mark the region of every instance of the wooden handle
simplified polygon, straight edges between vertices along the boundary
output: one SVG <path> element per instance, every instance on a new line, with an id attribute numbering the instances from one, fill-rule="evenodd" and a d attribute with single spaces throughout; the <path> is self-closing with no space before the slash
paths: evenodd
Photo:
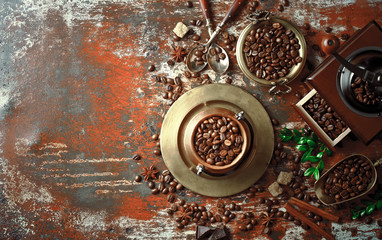
<path id="1" fill-rule="evenodd" d="M 340 41 L 339 40 L 336 36 L 332 35 L 328 35 L 322 39 L 321 45 L 322 51 L 328 55 L 336 53 L 336 52 L 340 45 Z"/>
<path id="2" fill-rule="evenodd" d="M 229 19 L 233 16 L 236 11 L 242 4 L 245 0 L 235 0 L 228 11 L 223 20 L 220 24 L 220 25 L 218 26 L 223 27 Z"/>
<path id="3" fill-rule="evenodd" d="M 209 19 L 210 19 L 210 14 L 208 0 L 199 0 L 200 5 L 204 16 L 206 20 Z"/>

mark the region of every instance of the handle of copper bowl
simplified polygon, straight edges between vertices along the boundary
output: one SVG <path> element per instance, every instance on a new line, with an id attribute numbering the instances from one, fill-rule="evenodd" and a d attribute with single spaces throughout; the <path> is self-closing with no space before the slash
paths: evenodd
<path id="1" fill-rule="evenodd" d="M 291 87 L 287 85 L 288 79 L 283 79 L 281 82 L 277 83 L 275 83 L 275 85 L 269 89 L 268 93 L 271 95 L 278 95 L 287 94 L 287 93 L 291 92 L 292 88 Z M 284 90 L 278 89 L 276 88 L 280 86 L 283 86 L 287 88 L 288 89 Z"/>

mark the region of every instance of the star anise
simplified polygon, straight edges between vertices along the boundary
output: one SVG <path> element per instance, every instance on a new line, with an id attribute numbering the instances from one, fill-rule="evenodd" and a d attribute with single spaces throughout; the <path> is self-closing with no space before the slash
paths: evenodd
<path id="1" fill-rule="evenodd" d="M 187 50 L 179 46 L 175 46 L 177 47 L 173 47 L 172 51 L 173 52 L 169 54 L 172 56 L 172 60 L 174 60 L 176 62 L 183 62 L 187 54 Z"/>
<path id="2" fill-rule="evenodd" d="M 181 209 L 180 207 L 180 219 L 183 221 L 184 220 L 188 222 L 188 221 L 192 219 L 193 210 L 192 212 L 191 209 L 187 207 L 186 208 L 182 207 Z"/>
<path id="3" fill-rule="evenodd" d="M 266 227 L 270 226 L 273 222 L 274 220 L 273 215 L 274 217 L 274 214 L 270 214 L 267 212 L 266 212 L 262 214 L 261 217 L 262 218 L 261 223 L 263 225 Z"/>
<path id="4" fill-rule="evenodd" d="M 156 175 L 159 171 L 157 170 L 156 169 L 154 166 L 149 166 L 151 167 L 146 168 L 148 167 L 143 167 L 144 171 L 144 172 L 140 174 L 144 177 L 144 181 L 147 181 L 151 179 L 155 179 L 157 178 Z"/>

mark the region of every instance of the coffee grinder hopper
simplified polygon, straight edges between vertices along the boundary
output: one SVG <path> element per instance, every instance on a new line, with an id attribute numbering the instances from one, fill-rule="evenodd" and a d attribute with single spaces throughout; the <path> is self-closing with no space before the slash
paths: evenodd
<path id="1" fill-rule="evenodd" d="M 322 50 L 327 54 L 331 54 L 342 64 L 339 69 L 337 75 L 337 89 L 342 100 L 348 108 L 357 114 L 367 117 L 382 117 L 382 48 L 375 46 L 369 46 L 355 50 L 345 59 L 336 52 L 339 46 L 339 39 L 333 35 L 324 38 L 322 42 Z"/>

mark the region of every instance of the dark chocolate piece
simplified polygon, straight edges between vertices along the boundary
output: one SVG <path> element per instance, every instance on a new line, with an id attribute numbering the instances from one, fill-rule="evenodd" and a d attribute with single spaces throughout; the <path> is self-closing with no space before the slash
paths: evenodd
<path id="1" fill-rule="evenodd" d="M 209 228 L 210 227 L 202 226 L 198 225 L 196 229 L 196 238 L 197 240 L 204 239 L 210 237 L 213 232 L 213 229 Z"/>

